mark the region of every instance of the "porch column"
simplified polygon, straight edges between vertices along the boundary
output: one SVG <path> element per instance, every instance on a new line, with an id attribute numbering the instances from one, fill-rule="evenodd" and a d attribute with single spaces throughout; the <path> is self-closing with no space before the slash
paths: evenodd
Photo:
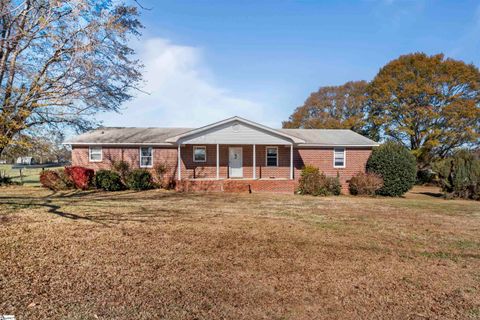
<path id="1" fill-rule="evenodd" d="M 181 146 L 182 145 L 178 144 L 178 149 L 177 153 L 178 163 L 177 176 L 178 180 L 181 180 Z"/>
<path id="2" fill-rule="evenodd" d="M 257 145 L 253 144 L 253 179 L 256 179 L 256 146 Z"/>
<path id="3" fill-rule="evenodd" d="M 293 180 L 293 142 L 290 147 L 290 179 Z"/>
<path id="4" fill-rule="evenodd" d="M 216 144 L 216 179 L 218 180 L 220 179 L 219 166 L 219 144 Z"/>

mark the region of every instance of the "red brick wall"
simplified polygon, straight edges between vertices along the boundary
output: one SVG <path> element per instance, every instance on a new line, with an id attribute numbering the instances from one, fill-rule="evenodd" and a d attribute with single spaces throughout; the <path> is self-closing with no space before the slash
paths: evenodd
<path id="1" fill-rule="evenodd" d="M 259 192 L 265 192 L 286 193 L 291 194 L 294 192 L 296 185 L 296 181 L 292 180 L 276 180 L 272 179 L 270 180 L 186 180 L 178 181 L 176 185 L 176 190 L 183 192 L 201 191 L 214 192 L 250 192 L 254 193 Z"/>
<path id="2" fill-rule="evenodd" d="M 348 180 L 353 176 L 360 172 L 365 172 L 366 167 L 366 163 L 372 151 L 371 148 L 346 148 L 346 159 L 345 168 L 334 168 L 333 163 L 333 148 L 299 148 L 294 150 L 294 175 L 296 180 L 298 180 L 300 176 L 301 170 L 305 165 L 312 165 L 318 168 L 328 176 L 337 176 L 338 172 L 342 184 L 342 188 L 345 193 L 348 189 Z"/>
<path id="3" fill-rule="evenodd" d="M 309 164 L 317 167 L 328 176 L 336 176 L 338 171 L 344 192 L 347 190 L 348 185 L 347 181 L 358 172 L 364 172 L 367 160 L 371 153 L 371 148 L 347 148 L 346 153 L 346 168 L 333 168 L 333 148 L 295 148 L 294 153 L 294 179 L 298 180 L 301 170 L 305 165 Z M 139 147 L 132 146 L 120 147 L 103 147 L 103 162 L 88 162 L 88 146 L 73 146 L 72 151 L 72 161 L 73 165 L 85 166 L 96 170 L 101 169 L 110 169 L 113 161 L 123 160 L 129 162 L 133 168 L 139 168 Z M 193 145 L 186 145 L 181 148 L 182 164 L 182 179 L 203 178 L 216 178 L 216 145 L 207 145 L 207 162 L 193 162 Z M 289 178 L 290 168 L 290 147 L 278 145 L 278 167 L 266 167 L 266 147 L 259 144 L 256 148 L 256 178 Z M 177 165 L 177 147 L 169 148 L 154 147 L 154 165 L 164 162 L 167 166 L 169 175 L 176 177 Z M 253 178 L 253 145 L 243 145 L 243 170 L 244 178 Z M 220 178 L 228 178 L 228 146 L 222 145 L 220 149 Z M 279 179 L 280 184 L 286 182 Z"/>
<path id="4" fill-rule="evenodd" d="M 113 162 L 122 160 L 128 162 L 132 168 L 140 168 L 139 160 L 140 154 L 139 147 L 133 146 L 118 147 L 116 146 L 102 146 L 103 157 L 101 162 L 89 162 L 89 146 L 72 146 L 72 165 L 77 166 L 82 166 L 94 169 L 94 170 L 107 169 L 111 169 L 112 164 Z M 167 175 L 172 176 L 176 176 L 177 166 L 177 148 L 167 148 L 153 147 L 153 165 L 161 163 L 165 163 L 168 169 L 167 171 Z"/>

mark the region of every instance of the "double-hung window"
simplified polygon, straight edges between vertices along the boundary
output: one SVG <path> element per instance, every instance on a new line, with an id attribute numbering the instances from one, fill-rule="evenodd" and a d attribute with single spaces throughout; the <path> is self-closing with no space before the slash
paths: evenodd
<path id="1" fill-rule="evenodd" d="M 195 146 L 193 149 L 193 161 L 196 162 L 206 162 L 206 147 L 204 146 Z"/>
<path id="2" fill-rule="evenodd" d="M 278 147 L 266 147 L 266 166 L 269 167 L 274 167 L 278 166 Z"/>
<path id="3" fill-rule="evenodd" d="M 102 160 L 102 147 L 98 146 L 90 146 L 89 149 L 89 161 L 92 162 L 101 162 Z"/>
<path id="4" fill-rule="evenodd" d="M 346 153 L 345 148 L 334 148 L 334 167 L 337 168 L 345 168 L 345 163 Z"/>
<path id="5" fill-rule="evenodd" d="M 153 166 L 153 148 L 151 147 L 141 147 L 140 150 L 140 167 L 145 168 L 149 168 Z"/>

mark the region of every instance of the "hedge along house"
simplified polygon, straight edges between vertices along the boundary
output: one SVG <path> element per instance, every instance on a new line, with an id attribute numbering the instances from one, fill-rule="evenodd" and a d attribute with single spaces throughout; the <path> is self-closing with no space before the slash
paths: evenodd
<path id="1" fill-rule="evenodd" d="M 176 181 L 177 190 L 229 191 L 248 190 L 252 191 L 293 192 L 300 176 L 301 170 L 306 164 L 316 166 L 328 176 L 339 176 L 344 191 L 347 191 L 347 181 L 354 175 L 365 170 L 366 163 L 372 149 L 377 143 L 350 130 L 336 129 L 274 129 L 237 116 L 199 128 L 100 128 L 78 136 L 66 143 L 72 145 L 72 165 L 88 167 L 94 169 L 111 169 L 113 162 L 122 160 L 128 162 L 132 168 L 145 168 L 151 170 L 162 164 L 166 169 L 165 177 Z"/>

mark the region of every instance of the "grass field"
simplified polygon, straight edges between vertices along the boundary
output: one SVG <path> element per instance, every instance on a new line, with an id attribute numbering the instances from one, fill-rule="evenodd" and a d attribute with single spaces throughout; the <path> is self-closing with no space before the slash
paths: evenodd
<path id="1" fill-rule="evenodd" d="M 480 202 L 458 200 L 448 201 L 437 197 L 436 189 L 416 188 L 404 198 L 317 197 L 263 194 L 185 194 L 155 190 L 144 192 L 127 191 L 115 193 L 93 192 L 54 193 L 37 188 L 14 187 L 0 189 L 0 314 L 14 314 L 19 319 L 416 319 L 480 319 Z"/>
<path id="2" fill-rule="evenodd" d="M 43 170 L 39 168 L 37 169 L 22 169 L 22 173 L 23 177 L 20 177 L 20 169 L 12 169 L 12 166 L 9 164 L 0 164 L 0 171 L 1 173 L 5 172 L 7 176 L 12 177 L 14 182 L 22 182 L 26 186 L 40 186 L 39 178 L 40 172 Z M 50 167 L 49 170 L 56 170 L 62 167 Z"/>

